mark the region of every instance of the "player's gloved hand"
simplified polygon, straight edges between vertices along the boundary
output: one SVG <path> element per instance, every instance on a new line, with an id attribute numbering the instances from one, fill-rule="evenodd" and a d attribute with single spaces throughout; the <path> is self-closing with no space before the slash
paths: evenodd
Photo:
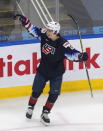
<path id="1" fill-rule="evenodd" d="M 19 20 L 22 24 L 24 26 L 28 24 L 30 22 L 28 18 L 20 14 L 16 14 L 14 17 L 14 19 L 20 18 L 19 19 Z"/>
<path id="2" fill-rule="evenodd" d="M 87 61 L 88 59 L 88 55 L 85 51 L 83 54 L 82 52 L 79 56 L 79 62 Z"/>

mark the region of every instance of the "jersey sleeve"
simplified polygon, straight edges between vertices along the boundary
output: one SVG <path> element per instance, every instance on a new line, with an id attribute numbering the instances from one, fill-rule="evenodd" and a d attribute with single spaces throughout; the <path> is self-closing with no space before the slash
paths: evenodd
<path id="1" fill-rule="evenodd" d="M 67 41 L 63 44 L 64 52 L 66 53 L 64 54 L 66 58 L 66 59 L 77 62 L 79 61 L 79 57 L 81 54 L 81 52 L 77 50 Z"/>
<path id="2" fill-rule="evenodd" d="M 28 30 L 29 34 L 38 39 L 42 38 L 41 37 L 41 28 L 38 27 L 33 25 L 30 23 L 28 24 L 24 27 Z"/>

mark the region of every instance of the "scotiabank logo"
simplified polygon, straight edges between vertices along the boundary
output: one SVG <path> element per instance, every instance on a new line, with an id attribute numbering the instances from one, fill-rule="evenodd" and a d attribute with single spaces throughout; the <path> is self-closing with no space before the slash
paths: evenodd
<path id="1" fill-rule="evenodd" d="M 6 58 L 8 62 L 6 62 L 5 63 L 4 58 L 0 58 L 0 77 L 2 77 L 9 76 L 7 77 L 13 76 L 14 72 L 15 73 L 20 76 L 32 74 L 35 74 L 36 72 L 37 67 L 40 62 L 40 59 L 37 59 L 37 53 L 32 53 L 32 55 L 31 59 L 27 60 L 20 60 L 15 63 L 13 63 L 13 55 L 10 54 L 9 56 L 8 54 Z M 20 67 L 23 66 L 24 67 L 21 71 Z M 5 69 L 6 67 L 6 71 L 5 73 Z M 32 66 L 32 70 L 31 68 Z"/>
<path id="2" fill-rule="evenodd" d="M 32 74 L 35 74 L 36 72 L 37 67 L 40 62 L 40 60 L 37 56 L 37 52 L 33 52 L 35 53 L 32 53 L 32 55 L 30 59 L 26 60 L 22 60 L 16 61 L 14 64 L 13 60 L 14 62 L 13 57 L 14 56 L 10 54 L 5 58 L 0 58 L 0 77 L 10 77 L 14 75 L 14 73 L 20 76 Z M 91 69 L 91 65 L 95 68 L 100 68 L 99 62 L 98 64 L 96 61 L 99 57 L 100 54 L 98 53 L 94 53 L 96 54 L 91 55 L 91 50 L 90 48 L 86 48 L 86 52 L 88 53 L 89 58 L 86 62 L 88 70 L 90 67 Z M 74 70 L 74 66 L 75 62 L 67 61 L 69 60 L 64 60 L 65 69 L 68 70 Z M 78 69 L 84 69 L 84 64 L 81 62 L 79 62 L 78 65 Z M 22 66 L 24 67 L 21 71 L 20 67 Z M 5 61 L 6 58 L 6 63 Z M 67 63 L 69 64 L 66 64 Z"/>

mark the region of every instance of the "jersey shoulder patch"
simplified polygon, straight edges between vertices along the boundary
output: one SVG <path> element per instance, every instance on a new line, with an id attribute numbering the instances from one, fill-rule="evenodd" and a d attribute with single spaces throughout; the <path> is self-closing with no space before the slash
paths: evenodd
<path id="1" fill-rule="evenodd" d="M 41 33 L 46 33 L 47 29 L 43 28 L 41 29 Z"/>

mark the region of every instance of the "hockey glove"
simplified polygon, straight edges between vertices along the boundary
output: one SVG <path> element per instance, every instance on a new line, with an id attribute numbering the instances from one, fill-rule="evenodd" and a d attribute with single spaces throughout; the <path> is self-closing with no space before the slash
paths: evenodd
<path id="1" fill-rule="evenodd" d="M 16 14 L 14 17 L 14 19 L 19 18 L 19 21 L 23 24 L 21 25 L 25 26 L 30 22 L 28 18 L 20 14 Z"/>
<path id="2" fill-rule="evenodd" d="M 88 59 L 88 55 L 85 51 L 83 54 L 82 52 L 79 56 L 79 62 L 87 61 Z"/>

